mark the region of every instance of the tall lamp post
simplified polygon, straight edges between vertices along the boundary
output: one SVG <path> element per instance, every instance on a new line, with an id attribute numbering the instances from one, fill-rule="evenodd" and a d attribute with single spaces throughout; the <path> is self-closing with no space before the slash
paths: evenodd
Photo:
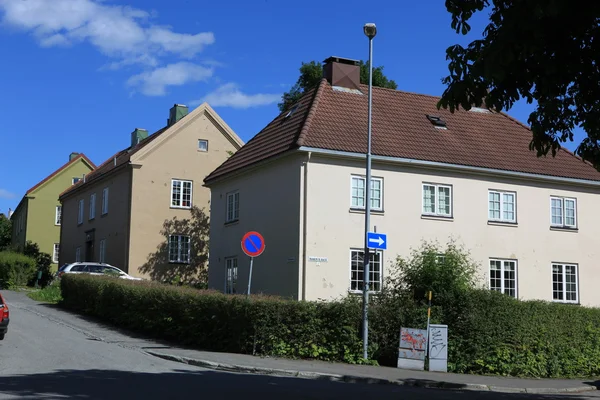
<path id="1" fill-rule="evenodd" d="M 363 358 L 368 360 L 368 307 L 370 283 L 370 252 L 368 240 L 368 233 L 370 229 L 371 195 L 371 138 L 372 134 L 371 129 L 372 111 L 372 43 L 377 31 L 375 23 L 366 23 L 363 28 L 364 33 L 369 39 L 369 74 L 368 97 L 368 136 L 366 162 L 366 178 L 365 187 L 366 191 L 365 196 L 365 222 L 364 243 L 363 266 L 363 330 L 362 334 L 363 338 Z"/>

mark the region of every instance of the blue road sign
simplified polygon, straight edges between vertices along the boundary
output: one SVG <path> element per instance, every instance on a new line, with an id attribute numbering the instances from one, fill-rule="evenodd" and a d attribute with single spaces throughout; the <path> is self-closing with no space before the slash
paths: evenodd
<path id="1" fill-rule="evenodd" d="M 367 238 L 368 248 L 373 249 L 379 249 L 383 250 L 387 249 L 387 235 L 385 234 L 373 232 L 368 232 L 367 234 Z"/>
<path id="2" fill-rule="evenodd" d="M 242 239 L 241 243 L 242 249 L 244 253 L 251 257 L 256 257 L 260 255 L 264 251 L 265 247 L 265 242 L 263 236 L 259 233 L 255 231 L 250 231 L 245 234 Z"/>

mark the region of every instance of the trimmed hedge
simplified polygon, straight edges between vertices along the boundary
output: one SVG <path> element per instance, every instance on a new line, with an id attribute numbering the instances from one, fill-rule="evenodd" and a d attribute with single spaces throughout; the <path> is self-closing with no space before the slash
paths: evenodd
<path id="1" fill-rule="evenodd" d="M 0 254 L 0 287 L 5 289 L 15 286 L 25 286 L 36 273 L 36 260 L 20 253 L 9 251 L 2 251 Z"/>
<path id="2" fill-rule="evenodd" d="M 65 275 L 60 279 L 64 306 L 98 317 L 113 324 L 147 333 L 153 336 L 206 350 L 362 363 L 361 316 L 361 299 L 353 296 L 340 301 L 322 302 L 300 302 L 265 296 L 226 295 L 216 292 L 169 286 L 151 282 L 132 282 L 116 278 L 79 275 Z M 449 324 L 449 372 L 559 378 L 600 376 L 600 309 L 538 301 L 519 301 L 497 292 L 473 289 L 465 291 L 432 308 L 432 322 Z M 370 310 L 370 354 L 383 364 L 396 366 L 400 326 L 425 328 L 427 307 L 398 297 L 378 298 L 374 295 Z"/>
<path id="3" fill-rule="evenodd" d="M 339 302 L 300 302 L 259 295 L 252 296 L 248 299 L 242 295 L 227 295 L 212 291 L 169 286 L 151 282 L 126 281 L 118 278 L 67 274 L 61 277 L 62 304 L 68 308 L 99 317 L 118 326 L 144 332 L 152 336 L 207 350 L 239 353 L 308 358 L 355 363 L 361 362 L 362 344 L 360 337 L 361 310 L 359 300 L 351 299 Z"/>

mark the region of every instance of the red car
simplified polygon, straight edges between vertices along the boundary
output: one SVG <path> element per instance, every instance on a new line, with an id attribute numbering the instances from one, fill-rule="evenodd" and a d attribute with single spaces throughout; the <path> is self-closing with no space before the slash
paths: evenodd
<path id="1" fill-rule="evenodd" d="M 3 340 L 8 330 L 9 320 L 9 309 L 1 294 L 0 295 L 0 340 Z"/>

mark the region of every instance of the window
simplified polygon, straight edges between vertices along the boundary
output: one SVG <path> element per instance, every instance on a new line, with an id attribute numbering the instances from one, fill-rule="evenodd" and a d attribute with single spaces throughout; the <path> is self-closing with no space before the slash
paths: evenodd
<path id="1" fill-rule="evenodd" d="M 106 239 L 101 239 L 99 243 L 99 261 L 100 263 L 104 263 L 105 262 L 106 244 Z"/>
<path id="2" fill-rule="evenodd" d="M 236 288 L 237 279 L 238 275 L 238 266 L 236 257 L 225 258 L 226 268 L 226 293 L 233 294 L 237 293 Z"/>
<path id="3" fill-rule="evenodd" d="M 108 213 L 108 205 L 109 193 L 109 189 L 110 188 L 106 187 L 103 189 L 102 196 L 102 207 L 101 214 L 104 215 Z"/>
<path id="4" fill-rule="evenodd" d="M 84 201 L 82 198 L 80 201 L 79 199 L 78 217 L 78 224 L 82 224 L 83 223 L 84 205 Z"/>
<path id="5" fill-rule="evenodd" d="M 226 218 L 226 222 L 230 222 L 235 221 L 239 219 L 239 192 L 235 191 L 237 192 L 227 193 Z"/>
<path id="6" fill-rule="evenodd" d="M 366 195 L 366 178 L 361 176 L 351 176 L 351 208 L 365 209 L 366 200 L 365 202 Z M 383 182 L 382 178 L 375 178 L 371 177 L 371 190 L 370 194 L 371 202 L 371 209 L 376 210 L 382 210 L 382 186 Z"/>
<path id="7" fill-rule="evenodd" d="M 75 262 L 80 262 L 81 260 L 81 248 L 79 247 L 76 248 L 75 257 Z"/>
<path id="8" fill-rule="evenodd" d="M 451 217 L 451 213 L 452 209 L 451 204 L 452 199 L 451 196 L 451 187 L 446 185 L 432 184 L 423 184 L 423 214 L 428 215 Z"/>
<path id="9" fill-rule="evenodd" d="M 56 206 L 55 215 L 55 225 L 61 225 L 62 213 L 62 206 L 58 205 L 60 206 Z"/>
<path id="10" fill-rule="evenodd" d="M 190 208 L 192 199 L 192 181 L 187 181 L 172 179 L 171 196 L 171 207 L 182 208 Z"/>
<path id="11" fill-rule="evenodd" d="M 515 199 L 517 195 L 513 192 L 505 192 L 490 190 L 488 192 L 488 219 L 493 221 L 510 222 L 516 222 L 516 204 Z"/>
<path id="12" fill-rule="evenodd" d="M 169 262 L 174 263 L 180 263 L 189 264 L 190 260 L 190 237 L 183 235 L 169 235 Z"/>
<path id="13" fill-rule="evenodd" d="M 94 193 L 90 195 L 89 215 L 89 220 L 91 220 L 95 218 L 96 198 L 96 193 Z"/>
<path id="14" fill-rule="evenodd" d="M 577 265 L 571 264 L 564 264 L 552 263 L 552 270 L 553 294 L 553 300 L 559 302 L 563 302 L 578 303 L 578 282 Z"/>
<path id="15" fill-rule="evenodd" d="M 54 243 L 52 259 L 53 263 L 57 263 L 59 262 L 59 258 L 60 244 L 58 243 Z"/>
<path id="16" fill-rule="evenodd" d="M 73 177 L 72 180 L 72 185 L 74 185 L 80 181 L 82 179 L 78 177 Z"/>
<path id="17" fill-rule="evenodd" d="M 351 260 L 350 270 L 351 274 L 350 283 L 350 289 L 354 292 L 362 292 L 363 288 L 364 270 L 363 262 L 364 250 L 351 250 L 350 258 Z M 375 251 L 370 253 L 369 273 L 370 287 L 370 292 L 376 292 L 381 290 L 381 269 L 382 251 Z"/>
<path id="18" fill-rule="evenodd" d="M 204 151 L 204 152 L 208 151 L 208 140 L 199 139 L 198 142 L 198 151 Z"/>
<path id="19" fill-rule="evenodd" d="M 551 199 L 551 225 L 555 226 L 571 228 L 576 228 L 576 199 L 572 198 L 554 197 L 554 195 Z"/>
<path id="20" fill-rule="evenodd" d="M 490 289 L 506 294 L 512 297 L 517 297 L 517 284 L 516 261 L 512 260 L 490 259 Z"/>

